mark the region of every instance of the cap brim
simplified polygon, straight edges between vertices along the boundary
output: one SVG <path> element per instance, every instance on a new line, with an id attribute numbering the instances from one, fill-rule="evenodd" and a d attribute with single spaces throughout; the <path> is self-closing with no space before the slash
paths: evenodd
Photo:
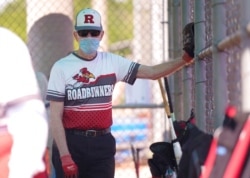
<path id="1" fill-rule="evenodd" d="M 82 30 L 97 30 L 102 31 L 102 27 L 86 26 L 83 26 L 79 27 L 75 26 L 75 30 L 77 31 Z"/>

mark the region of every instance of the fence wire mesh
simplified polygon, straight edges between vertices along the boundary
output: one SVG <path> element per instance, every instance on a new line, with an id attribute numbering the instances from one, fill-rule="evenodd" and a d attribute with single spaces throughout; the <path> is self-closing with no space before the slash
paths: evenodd
<path id="1" fill-rule="evenodd" d="M 174 60 L 182 55 L 182 29 L 186 22 L 195 21 L 195 26 L 204 23 L 204 36 L 196 36 L 205 46 L 199 46 L 200 51 L 196 51 L 196 63 L 170 76 L 170 86 L 177 120 L 186 120 L 188 116 L 183 113 L 189 113 L 190 108 L 194 108 L 198 105 L 205 106 L 204 111 L 195 110 L 200 115 L 204 115 L 205 119 L 197 118 L 205 127 L 206 132 L 212 133 L 222 119 L 215 111 L 215 106 L 223 103 L 216 103 L 215 97 L 216 91 L 215 86 L 222 81 L 215 79 L 221 74 L 214 72 L 213 64 L 217 60 L 226 60 L 226 84 L 225 89 L 227 94 L 225 99 L 228 104 L 233 104 L 241 111 L 241 84 L 242 80 L 241 73 L 241 64 L 242 50 L 248 47 L 240 43 L 236 43 L 221 51 L 216 50 L 216 43 L 224 38 L 215 39 L 214 32 L 219 30 L 225 31 L 226 36 L 231 36 L 247 24 L 242 24 L 242 7 L 245 1 L 237 0 L 224 0 L 222 4 L 226 10 L 224 22 L 225 29 L 218 29 L 213 25 L 215 20 L 213 16 L 216 1 L 206 0 L 188 0 L 188 7 L 189 17 L 183 17 L 183 4 L 186 4 L 185 0 L 166 0 L 158 1 L 150 0 L 146 1 L 142 0 L 68 0 L 1 0 L 0 5 L 0 26 L 8 28 L 18 34 L 28 45 L 36 72 L 41 72 L 49 79 L 50 70 L 55 61 L 78 48 L 73 36 L 74 24 L 74 18 L 80 9 L 90 7 L 97 9 L 102 16 L 103 25 L 105 34 L 101 44 L 100 50 L 109 51 L 126 57 L 142 64 L 151 65 L 170 60 Z M 117 166 L 116 177 L 136 177 L 130 147 L 130 143 L 141 149 L 141 177 L 152 177 L 147 164 L 147 160 L 151 155 L 149 145 L 154 142 L 163 140 L 166 129 L 166 116 L 162 104 L 162 99 L 157 81 L 138 80 L 133 87 L 123 84 L 118 84 L 114 92 L 113 101 L 114 106 L 113 113 L 114 124 L 112 129 L 117 141 L 117 147 L 116 162 Z M 195 89 L 198 84 L 196 80 L 196 69 L 200 62 L 204 63 L 204 73 L 205 79 L 203 92 L 198 93 Z M 212 45 L 214 49 L 200 59 L 198 53 Z M 200 13 L 204 13 L 204 22 L 197 21 L 195 14 Z M 187 74 L 192 84 L 182 87 L 186 79 L 184 74 Z M 223 53 L 226 57 L 222 59 L 214 57 L 216 53 Z M 196 98 L 204 96 L 204 100 L 197 104 Z M 203 5 L 202 10 L 196 7 L 201 1 Z M 183 97 L 191 94 L 191 97 Z"/>

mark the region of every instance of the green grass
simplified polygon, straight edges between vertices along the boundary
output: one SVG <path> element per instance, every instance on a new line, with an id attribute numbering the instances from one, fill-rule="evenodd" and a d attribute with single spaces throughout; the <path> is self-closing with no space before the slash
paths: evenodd
<path id="1" fill-rule="evenodd" d="M 132 39 L 133 25 L 133 18 L 132 11 L 133 9 L 132 4 L 132 0 L 126 0 L 123 2 L 118 2 L 114 0 L 108 0 L 108 40 L 109 44 L 119 41 L 123 40 Z M 27 40 L 26 29 L 26 4 L 25 0 L 17 0 L 9 5 L 8 5 L 6 9 L 2 12 L 0 12 L 0 25 L 9 29 L 16 33 L 25 41 Z M 91 0 L 73 0 L 74 10 L 74 18 L 77 12 L 83 8 L 91 7 Z"/>
<path id="2" fill-rule="evenodd" d="M 19 35 L 25 42 L 27 37 L 26 32 L 26 12 L 25 7 L 26 5 L 24 0 L 16 0 L 15 3 L 12 3 L 6 7 L 6 9 L 2 12 L 0 12 L 0 26 L 5 27 L 16 33 L 18 35 Z"/>
<path id="3" fill-rule="evenodd" d="M 108 1 L 108 7 L 110 7 L 109 11 L 108 12 L 108 22 L 109 38 L 109 43 L 113 43 L 119 41 L 125 40 L 128 39 L 132 39 L 133 29 L 133 15 L 132 13 L 133 9 L 132 4 L 132 0 L 128 0 L 121 4 L 122 3 L 118 3 L 114 1 L 116 0 L 112 0 Z"/>

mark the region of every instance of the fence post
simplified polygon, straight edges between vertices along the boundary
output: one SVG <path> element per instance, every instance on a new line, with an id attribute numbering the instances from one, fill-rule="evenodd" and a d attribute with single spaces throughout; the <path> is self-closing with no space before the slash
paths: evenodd
<path id="1" fill-rule="evenodd" d="M 108 7 L 107 2 L 108 4 L 107 0 L 103 0 L 101 1 L 97 0 L 93 0 L 91 1 L 92 7 L 93 9 L 97 10 L 100 14 L 101 16 L 102 26 L 105 33 L 105 34 L 102 39 L 100 45 L 101 50 L 106 51 L 108 50 L 108 37 L 109 33 L 108 28 L 108 22 L 109 24 L 108 20 L 109 20 L 107 16 L 108 12 Z"/>
<path id="2" fill-rule="evenodd" d="M 242 38 L 243 40 L 243 46 L 246 48 L 242 51 L 241 70 L 241 83 L 242 87 L 241 104 L 242 112 L 245 113 L 250 113 L 250 95 L 249 91 L 250 85 L 250 43 L 249 32 L 250 34 L 250 28 L 249 29 L 247 28 L 246 38 Z M 250 1 L 248 0 L 243 0 L 241 4 L 241 9 L 242 14 L 241 25 L 244 29 L 249 26 L 250 27 L 250 11 L 249 13 Z"/>
<path id="3" fill-rule="evenodd" d="M 226 53 L 218 51 L 219 50 L 214 50 L 213 55 L 213 60 L 212 64 L 213 70 L 213 77 L 212 81 L 214 98 L 214 111 L 212 115 L 214 120 L 214 128 L 216 128 L 221 125 L 224 118 L 224 111 L 227 104 L 227 57 Z M 225 24 L 226 20 L 226 7 L 225 9 L 226 0 L 213 0 L 212 3 L 212 20 L 213 36 L 213 40 L 212 44 L 216 46 L 220 40 L 224 39 L 226 36 L 226 28 Z"/>
<path id="4" fill-rule="evenodd" d="M 197 121 L 197 125 L 198 125 L 200 129 L 206 131 L 205 117 L 206 107 L 205 103 L 206 99 L 205 95 L 206 93 L 206 75 L 205 71 L 206 71 L 205 61 L 201 60 L 199 60 L 196 56 L 195 69 L 195 113 Z M 205 5 L 205 0 L 196 0 L 195 3 L 195 11 L 194 9 L 195 15 L 194 14 L 195 20 L 195 37 L 196 35 L 195 42 L 195 55 L 205 47 L 205 35 L 206 37 L 205 30 L 205 9 L 204 11 Z"/>
<path id="5" fill-rule="evenodd" d="M 173 107 L 174 111 L 179 111 L 174 113 L 177 120 L 182 120 L 183 118 L 183 104 L 181 99 L 182 97 L 182 87 L 183 87 L 181 83 L 182 79 L 181 71 L 179 71 L 170 77 L 170 83 L 172 79 L 173 80 L 172 84 L 172 90 L 170 86 L 170 93 L 172 93 Z M 181 11 L 180 4 L 180 0 L 173 0 L 171 5 L 173 9 L 173 40 L 173 60 L 174 60 L 181 56 L 181 50 L 180 39 L 181 29 L 180 31 L 181 25 L 180 27 L 181 21 L 181 16 L 179 15 Z"/>
<path id="6" fill-rule="evenodd" d="M 191 109 L 192 109 L 192 92 L 190 91 L 194 91 L 192 89 L 192 75 L 193 77 L 192 71 L 192 67 L 186 67 L 182 70 L 183 86 L 183 112 L 184 120 L 185 120 L 189 117 Z M 190 16 L 191 16 L 190 8 L 190 4 L 189 0 L 182 0 L 181 4 L 182 10 L 182 30 L 184 29 L 185 25 L 191 22 Z"/>

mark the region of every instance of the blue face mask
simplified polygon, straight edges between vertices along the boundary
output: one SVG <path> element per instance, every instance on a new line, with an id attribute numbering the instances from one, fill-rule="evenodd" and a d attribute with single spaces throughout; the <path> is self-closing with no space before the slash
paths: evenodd
<path id="1" fill-rule="evenodd" d="M 91 54 L 97 51 L 97 50 L 99 46 L 100 40 L 96 38 L 83 38 L 85 39 L 80 39 L 80 44 L 79 42 L 80 48 L 83 52 L 87 54 Z"/>

